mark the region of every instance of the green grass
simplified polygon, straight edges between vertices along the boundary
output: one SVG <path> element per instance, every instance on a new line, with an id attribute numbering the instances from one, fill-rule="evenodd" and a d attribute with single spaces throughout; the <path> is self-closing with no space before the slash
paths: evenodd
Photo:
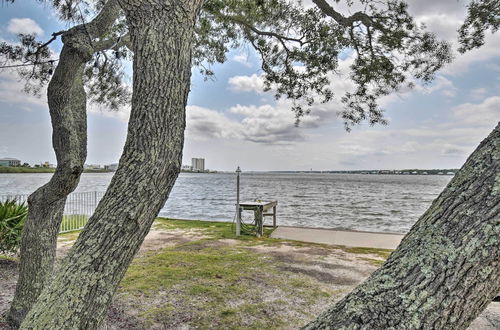
<path id="1" fill-rule="evenodd" d="M 0 173 L 51 173 L 55 172 L 55 168 L 38 168 L 18 167 L 12 167 L 0 166 Z"/>
<path id="2" fill-rule="evenodd" d="M 258 238 L 253 235 L 246 235 L 236 236 L 233 223 L 195 220 L 184 220 L 165 218 L 156 218 L 155 224 L 156 228 L 168 230 L 168 229 L 199 230 L 203 231 L 203 233 L 207 235 L 212 239 L 235 239 L 257 241 L 262 241 L 268 239 L 273 230 L 269 228 L 264 228 L 264 234 L 262 238 Z"/>
<path id="3" fill-rule="evenodd" d="M 64 240 L 67 241 L 76 241 L 81 231 L 79 229 L 78 231 L 74 231 L 62 233 L 59 234 L 59 238 Z"/>
<path id="4" fill-rule="evenodd" d="M 63 218 L 60 229 L 61 228 L 65 230 L 78 231 L 78 229 L 70 229 L 73 228 L 78 228 L 82 223 L 85 224 L 88 220 L 88 216 L 86 215 L 64 215 Z"/>
<path id="5" fill-rule="evenodd" d="M 267 230 L 263 238 L 247 235 L 236 237 L 231 223 L 170 219 L 160 218 L 154 223 L 157 229 L 172 230 L 179 229 L 197 231 L 204 238 L 147 253 L 134 259 L 120 284 L 118 295 L 132 303 L 133 307 L 147 328 L 155 325 L 168 324 L 173 327 L 182 325 L 202 329 L 278 329 L 287 328 L 291 324 L 302 324 L 304 319 L 314 315 L 307 309 L 320 301 L 328 301 L 339 292 L 318 283 L 315 279 L 299 274 L 284 272 L 279 268 L 282 263 L 270 255 L 256 252 L 249 248 L 256 245 L 283 244 L 282 240 L 268 238 L 271 230 Z M 229 245 L 220 239 L 233 239 L 238 240 L 236 245 Z M 274 292 L 270 298 L 266 292 Z"/>
<path id="6" fill-rule="evenodd" d="M 18 258 L 12 256 L 8 256 L 0 254 L 0 260 L 4 260 L 8 261 L 17 262 L 18 260 Z"/>
<path id="7" fill-rule="evenodd" d="M 386 261 L 384 260 L 370 258 L 359 258 L 366 261 L 370 263 L 375 266 L 379 267 Z"/>
<path id="8" fill-rule="evenodd" d="M 141 301 L 136 307 L 143 321 L 149 326 L 155 323 L 172 325 L 182 312 L 178 310 L 189 306 L 189 326 L 201 329 L 241 329 L 283 328 L 295 321 L 293 319 L 271 311 L 278 309 L 285 309 L 300 314 L 307 314 L 301 306 L 293 304 L 298 300 L 306 304 L 316 303 L 318 299 L 329 299 L 335 292 L 319 287 L 314 280 L 293 274 L 283 274 L 278 267 L 280 263 L 268 255 L 257 253 L 243 246 L 212 245 L 218 241 L 205 239 L 164 249 L 133 261 L 120 285 L 119 292 L 133 301 Z M 262 296 L 265 290 L 279 290 L 280 301 L 273 300 L 263 301 Z M 149 299 L 156 303 L 149 305 L 143 303 Z"/>
<path id="9" fill-rule="evenodd" d="M 136 259 L 130 267 L 121 285 L 129 292 L 139 291 L 145 294 L 155 293 L 159 289 L 169 289 L 180 283 L 191 284 L 188 291 L 193 294 L 197 292 L 204 294 L 210 293 L 214 298 L 223 292 L 218 289 L 212 291 L 215 284 L 224 284 L 225 289 L 236 284 L 242 273 L 252 274 L 267 265 L 263 257 L 235 247 L 204 247 L 203 241 L 197 241 L 196 244 L 182 245 L 165 249 L 159 253 L 143 258 Z M 194 251 L 184 251 L 183 248 L 190 249 L 196 247 Z M 206 284 L 205 280 L 211 282 Z"/>

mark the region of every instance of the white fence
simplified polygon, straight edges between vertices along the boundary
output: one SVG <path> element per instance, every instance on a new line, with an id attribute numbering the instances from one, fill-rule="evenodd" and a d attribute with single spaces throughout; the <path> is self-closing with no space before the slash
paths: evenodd
<path id="1" fill-rule="evenodd" d="M 83 229 L 88 219 L 93 213 L 97 205 L 103 196 L 105 192 L 76 192 L 70 194 L 67 199 L 64 212 L 63 220 L 60 229 L 60 233 L 68 232 Z M 17 202 L 27 204 L 28 194 L 20 194 L 16 195 L 0 195 L 0 201 L 11 200 L 15 199 Z"/>

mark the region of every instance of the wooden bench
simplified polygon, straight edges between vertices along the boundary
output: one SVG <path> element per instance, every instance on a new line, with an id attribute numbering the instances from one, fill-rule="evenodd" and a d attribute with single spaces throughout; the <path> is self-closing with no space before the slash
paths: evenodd
<path id="1" fill-rule="evenodd" d="M 256 201 L 254 202 L 244 202 L 239 204 L 240 214 L 241 219 L 241 210 L 250 210 L 254 211 L 255 220 L 256 226 L 256 233 L 258 237 L 263 235 L 263 226 L 264 221 L 263 220 L 265 216 L 273 216 L 273 228 L 276 228 L 276 213 L 278 201 Z M 272 209 L 272 213 L 268 212 Z"/>

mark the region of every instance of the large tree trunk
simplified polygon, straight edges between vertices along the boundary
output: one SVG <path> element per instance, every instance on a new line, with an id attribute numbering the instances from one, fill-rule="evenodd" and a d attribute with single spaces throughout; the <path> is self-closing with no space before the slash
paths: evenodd
<path id="1" fill-rule="evenodd" d="M 13 302 L 9 314 L 9 321 L 18 326 L 38 297 L 46 282 L 52 274 L 58 233 L 62 218 L 67 195 L 75 189 L 79 181 L 86 157 L 87 130 L 86 117 L 86 98 L 82 78 L 85 61 L 73 50 L 66 48 L 62 50 L 60 62 L 49 85 L 48 92 L 49 107 L 53 126 L 53 144 L 57 159 L 57 168 L 50 181 L 30 195 L 28 200 L 29 214 L 22 233 L 21 248 L 20 273 Z"/>
<path id="2" fill-rule="evenodd" d="M 367 280 L 305 327 L 305 329 L 465 329 L 492 300 L 500 289 L 500 123 L 478 147 L 440 195 L 413 227 L 382 267 L 371 275 Z"/>
<path id="3" fill-rule="evenodd" d="M 190 85 L 192 41 L 194 25 L 203 0 L 183 1 L 140 1 L 128 0 L 121 3 L 127 17 L 134 54 L 134 71 L 132 108 L 127 138 L 119 166 L 105 195 L 53 280 L 44 290 L 21 326 L 22 329 L 96 329 L 105 316 L 112 297 L 129 264 L 143 241 L 160 209 L 164 204 L 178 175 L 181 165 L 185 123 L 185 108 Z"/>
<path id="4" fill-rule="evenodd" d="M 46 283 L 52 276 L 56 250 L 57 237 L 62 219 L 66 198 L 78 185 L 85 161 L 87 152 L 86 94 L 83 82 L 83 72 L 85 64 L 90 60 L 94 51 L 89 40 L 89 34 L 95 36 L 104 35 L 119 14 L 118 4 L 112 0 L 93 21 L 86 26 L 77 26 L 64 33 L 62 37 L 64 45 L 60 55 L 58 64 L 48 87 L 47 95 L 53 130 L 52 140 L 57 160 L 57 168 L 50 181 L 31 194 L 28 199 L 29 212 L 22 234 L 20 256 L 20 271 L 14 298 L 9 311 L 8 320 L 13 326 L 18 326 L 32 307 Z"/>

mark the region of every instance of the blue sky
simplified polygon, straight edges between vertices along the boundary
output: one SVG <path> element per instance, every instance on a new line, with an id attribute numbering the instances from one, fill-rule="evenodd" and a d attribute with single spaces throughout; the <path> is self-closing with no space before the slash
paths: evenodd
<path id="1" fill-rule="evenodd" d="M 347 134 L 335 114 L 342 108 L 337 101 L 315 108 L 309 117 L 305 118 L 301 127 L 294 127 L 294 117 L 290 110 L 290 102 L 284 100 L 276 102 L 270 94 L 263 93 L 258 59 L 248 46 L 230 52 L 227 63 L 213 67 L 217 77 L 212 81 L 205 81 L 194 69 L 187 113 L 187 124 L 184 163 L 189 164 L 191 157 L 205 157 L 208 168 L 220 170 L 234 170 L 238 164 L 245 170 L 317 170 L 340 169 L 455 168 L 461 166 L 467 157 L 500 119 L 500 35 L 488 35 L 485 46 L 464 55 L 457 54 L 454 62 L 443 70 L 432 85 L 383 98 L 390 124 L 382 128 L 360 125 Z M 24 94 L 15 72 L 3 70 L 0 74 L 0 157 L 14 157 L 33 164 L 45 161 L 56 162 L 51 146 L 51 129 L 45 95 L 39 98 Z M 118 162 L 125 139 L 129 111 L 113 112 L 94 105 L 89 105 L 89 142 L 88 163 L 104 164 Z M 67 28 L 66 24 L 59 22 L 48 7 L 33 1 L 17 1 L 14 5 L 2 4 L 0 10 L 0 40 L 15 41 L 17 32 L 37 32 L 44 41 L 52 32 Z M 456 0 L 434 1 L 410 1 L 410 11 L 422 22 L 441 37 L 456 43 L 456 31 L 465 14 L 465 2 Z M 339 96 L 351 87 L 349 81 L 337 76 L 331 83 Z M 341 67 L 347 70 L 349 58 L 341 60 Z M 61 45 L 56 43 L 53 48 L 56 53 Z"/>

